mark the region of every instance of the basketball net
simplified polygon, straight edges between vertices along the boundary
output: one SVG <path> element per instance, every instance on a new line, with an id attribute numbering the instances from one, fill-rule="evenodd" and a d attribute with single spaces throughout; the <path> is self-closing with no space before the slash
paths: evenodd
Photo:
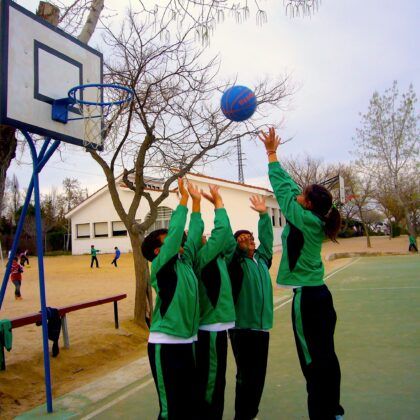
<path id="1" fill-rule="evenodd" d="M 130 102 L 126 102 L 120 105 L 110 104 L 100 104 L 102 102 L 111 100 L 110 96 L 113 95 L 112 100 L 116 100 L 119 98 L 115 98 L 117 91 L 112 91 L 103 87 L 95 87 L 96 94 L 96 98 L 88 98 L 92 102 L 96 101 L 97 105 L 77 103 L 84 125 L 84 133 L 83 146 L 87 148 L 96 150 L 103 145 L 104 140 L 110 137 L 116 138 L 123 122 L 123 118 L 119 118 Z M 90 87 L 90 92 L 94 89 Z"/>

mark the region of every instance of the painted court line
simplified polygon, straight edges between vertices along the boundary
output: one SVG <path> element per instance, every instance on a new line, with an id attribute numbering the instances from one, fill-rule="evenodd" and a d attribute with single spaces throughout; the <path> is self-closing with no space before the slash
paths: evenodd
<path id="1" fill-rule="evenodd" d="M 355 263 L 361 259 L 359 258 L 358 258 L 355 260 L 350 262 L 344 266 L 337 270 L 331 273 L 327 276 L 324 279 L 324 281 L 328 279 L 336 274 L 341 271 L 347 268 Z M 293 300 L 293 297 L 292 297 L 288 299 L 288 300 L 281 304 L 275 307 L 274 310 L 275 311 L 279 309 L 287 304 Z M 345 290 L 343 289 L 338 289 L 341 290 Z"/>
<path id="2" fill-rule="evenodd" d="M 378 290 L 393 290 L 412 289 L 420 289 L 420 286 L 404 286 L 402 287 L 386 287 L 380 288 L 382 287 L 372 288 L 357 288 L 347 289 L 345 288 L 333 289 L 334 292 L 339 291 L 359 291 Z"/>
<path id="3" fill-rule="evenodd" d="M 121 395 L 108 403 L 85 416 L 80 419 L 82 420 L 88 420 L 94 417 L 116 404 L 122 401 L 148 385 L 153 382 L 153 378 L 151 378 L 140 385 Z M 361 258 L 357 258 L 357 259 L 350 262 L 341 268 L 333 272 L 323 279 L 326 280 L 341 271 L 347 268 L 358 261 Z M 274 308 L 274 312 L 275 311 L 284 306 L 293 300 L 293 296 L 287 300 Z M 281 298 L 279 301 L 283 300 L 285 298 Z"/>
<path id="4" fill-rule="evenodd" d="M 129 391 L 115 399 L 101 407 L 85 416 L 80 419 L 82 420 L 87 420 L 92 418 L 109 408 L 130 396 L 148 385 L 153 382 L 153 377 L 150 379 L 138 386 Z"/>

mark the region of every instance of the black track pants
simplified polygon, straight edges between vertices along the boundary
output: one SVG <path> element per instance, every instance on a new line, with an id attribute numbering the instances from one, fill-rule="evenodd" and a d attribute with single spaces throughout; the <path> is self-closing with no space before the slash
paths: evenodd
<path id="1" fill-rule="evenodd" d="M 294 296 L 292 308 L 292 319 L 296 345 L 302 371 L 306 379 L 307 384 L 309 416 L 311 420 L 334 420 L 335 416 L 344 414 L 344 410 L 340 405 L 340 385 L 341 375 L 339 363 L 335 353 L 333 336 L 336 322 L 336 317 L 331 294 L 326 285 L 320 286 L 302 287 L 294 290 Z"/>
<path id="2" fill-rule="evenodd" d="M 194 344 L 158 344 L 148 343 L 148 352 L 149 360 L 154 380 L 158 394 L 160 410 L 158 420 L 168 419 L 169 420 L 191 420 L 197 418 L 196 395 L 196 374 L 194 350 Z"/>
<path id="3" fill-rule="evenodd" d="M 269 341 L 269 333 L 265 331 L 260 331 L 245 329 L 230 329 L 229 334 L 237 368 L 236 381 L 235 412 L 235 420 L 249 420 L 255 418 L 257 414 L 264 386 L 267 364 Z"/>
<path id="4" fill-rule="evenodd" d="M 224 395 L 226 382 L 225 378 L 226 374 L 227 344 L 227 331 L 214 332 L 198 330 L 198 341 L 196 345 L 196 356 L 198 380 L 198 396 L 199 406 L 198 411 L 201 420 L 221 420 L 223 416 L 224 404 Z"/>

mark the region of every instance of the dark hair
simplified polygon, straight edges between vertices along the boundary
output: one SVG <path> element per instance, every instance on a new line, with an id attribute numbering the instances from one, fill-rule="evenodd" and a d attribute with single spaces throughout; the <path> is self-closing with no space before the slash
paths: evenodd
<path id="1" fill-rule="evenodd" d="M 18 261 L 18 257 L 16 255 L 13 259 L 14 261 Z"/>
<path id="2" fill-rule="evenodd" d="M 237 240 L 238 237 L 243 234 L 248 234 L 252 235 L 252 233 L 248 230 L 239 230 L 235 232 L 234 235 L 235 240 Z"/>
<path id="3" fill-rule="evenodd" d="M 158 229 L 151 232 L 150 234 L 146 236 L 141 246 L 141 250 L 143 255 L 148 261 L 152 261 L 156 256 L 154 250 L 161 247 L 162 243 L 160 236 L 168 233 L 168 229 Z"/>
<path id="4" fill-rule="evenodd" d="M 312 206 L 311 210 L 322 218 L 325 223 L 324 231 L 327 237 L 334 242 L 337 242 L 336 238 L 341 226 L 341 217 L 339 212 L 333 204 L 331 193 L 322 185 L 314 184 L 305 187 L 304 194 L 306 200 L 311 202 Z"/>

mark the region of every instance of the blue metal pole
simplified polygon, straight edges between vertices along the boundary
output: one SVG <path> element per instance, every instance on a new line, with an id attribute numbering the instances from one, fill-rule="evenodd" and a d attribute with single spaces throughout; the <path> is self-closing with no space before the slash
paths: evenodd
<path id="1" fill-rule="evenodd" d="M 17 249 L 22 231 L 33 190 L 33 176 L 28 187 L 27 194 L 25 200 L 18 223 L 15 233 L 11 251 L 10 256 L 8 260 L 2 284 L 0 291 L 0 309 L 1 309 L 6 291 L 11 270 L 13 259 L 16 254 Z M 43 144 L 39 154 L 39 159 L 42 159 L 43 164 L 41 169 L 52 154 L 56 149 L 60 142 L 58 140 L 53 144 L 54 150 L 46 156 L 44 157 L 46 151 L 51 139 L 47 138 Z M 28 141 L 31 140 L 28 133 L 23 133 Z M 55 143 L 58 143 L 56 147 Z"/>
<path id="2" fill-rule="evenodd" d="M 44 273 L 43 254 L 42 225 L 40 199 L 40 194 L 38 170 L 39 161 L 36 153 L 36 149 L 34 144 L 28 133 L 24 133 L 24 134 L 28 141 L 32 156 L 33 164 L 34 197 L 35 205 L 36 233 L 37 235 L 36 242 L 38 262 L 39 280 L 40 298 L 42 323 L 43 341 L 44 363 L 45 387 L 46 391 L 47 409 L 48 413 L 53 412 L 52 403 L 52 397 L 49 353 L 48 338 L 47 316 L 46 301 L 45 286 Z"/>

